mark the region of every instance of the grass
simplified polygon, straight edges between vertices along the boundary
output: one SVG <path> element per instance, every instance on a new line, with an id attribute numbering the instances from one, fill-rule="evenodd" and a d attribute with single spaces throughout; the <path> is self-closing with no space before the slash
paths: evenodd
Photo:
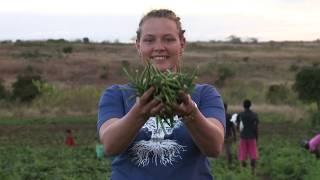
<path id="1" fill-rule="evenodd" d="M 52 117 L 48 117 L 42 116 L 44 117 L 39 116 L 26 118 L 17 119 L 16 117 L 0 117 L 0 125 L 40 125 L 59 124 L 78 124 L 95 123 L 97 119 L 97 117 L 92 115 L 86 115 L 88 116 L 82 115 L 80 116 L 66 116 Z"/>

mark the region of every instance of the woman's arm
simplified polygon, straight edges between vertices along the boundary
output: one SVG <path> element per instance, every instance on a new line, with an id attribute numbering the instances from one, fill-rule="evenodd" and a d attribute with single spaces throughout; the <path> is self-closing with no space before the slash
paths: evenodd
<path id="1" fill-rule="evenodd" d="M 135 104 L 131 109 L 124 117 L 120 118 L 114 118 L 110 119 L 103 123 L 99 131 L 100 140 L 104 146 L 105 152 L 108 155 L 115 155 L 120 153 L 126 150 L 148 118 L 154 114 L 159 113 L 160 109 L 162 109 L 163 105 L 160 101 L 152 98 L 152 94 L 155 88 L 151 88 L 143 94 L 140 98 L 138 98 Z"/>
<path id="2" fill-rule="evenodd" d="M 207 118 L 202 114 L 193 101 L 189 95 L 185 93 L 181 93 L 180 95 L 182 102 L 180 105 L 175 105 L 175 109 L 178 114 L 181 115 L 184 122 L 192 138 L 202 153 L 210 157 L 214 157 L 218 156 L 222 149 L 224 141 L 224 128 L 220 121 L 214 118 Z"/>

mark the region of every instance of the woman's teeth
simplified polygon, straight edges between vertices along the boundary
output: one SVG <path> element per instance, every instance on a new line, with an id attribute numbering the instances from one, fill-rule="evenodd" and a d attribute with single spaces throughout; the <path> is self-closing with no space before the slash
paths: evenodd
<path id="1" fill-rule="evenodd" d="M 156 56 L 158 57 L 154 57 L 151 59 L 158 60 L 165 60 L 167 58 L 163 56 Z"/>

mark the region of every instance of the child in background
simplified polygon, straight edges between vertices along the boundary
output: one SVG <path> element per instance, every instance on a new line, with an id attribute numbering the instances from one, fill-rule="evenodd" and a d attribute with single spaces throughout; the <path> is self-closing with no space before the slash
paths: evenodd
<path id="1" fill-rule="evenodd" d="M 65 141 L 65 145 L 69 146 L 70 147 L 74 147 L 75 145 L 74 139 L 72 133 L 73 132 L 69 129 L 67 129 L 66 132 L 67 133 Z"/>

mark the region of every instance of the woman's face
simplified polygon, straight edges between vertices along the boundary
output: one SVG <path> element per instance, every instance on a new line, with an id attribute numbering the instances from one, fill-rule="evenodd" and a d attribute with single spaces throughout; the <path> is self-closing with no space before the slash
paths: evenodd
<path id="1" fill-rule="evenodd" d="M 182 52 L 185 46 L 185 40 L 179 38 L 179 31 L 175 22 L 167 18 L 149 18 L 144 21 L 141 27 L 141 34 L 140 38 L 136 42 L 136 47 L 140 55 L 143 60 L 148 60 L 157 67 L 160 71 L 164 71 L 168 69 L 176 71 L 182 54 Z"/>

